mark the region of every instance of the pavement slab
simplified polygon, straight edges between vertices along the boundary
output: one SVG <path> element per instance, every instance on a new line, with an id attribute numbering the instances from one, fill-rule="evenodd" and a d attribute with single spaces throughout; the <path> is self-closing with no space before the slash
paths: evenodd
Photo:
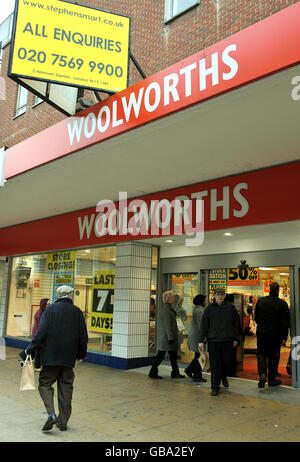
<path id="1" fill-rule="evenodd" d="M 257 382 L 235 378 L 229 378 L 229 390 L 222 387 L 218 396 L 214 397 L 210 395 L 210 374 L 203 374 L 208 379 L 206 383 L 195 383 L 190 378 L 174 379 L 170 378 L 170 366 L 166 363 L 160 366 L 160 373 L 164 380 L 152 380 L 148 378 L 149 367 L 126 371 L 84 362 L 76 366 L 71 418 L 66 432 L 61 432 L 55 426 L 50 432 L 41 432 L 42 427 L 47 418 L 38 390 L 20 392 L 19 387 L 21 372 L 18 362 L 18 349 L 6 348 L 6 360 L 0 360 L 0 442 L 99 442 L 103 444 L 149 442 L 183 442 L 300 442 L 300 390 L 288 387 L 267 388 L 260 391 L 257 387 Z"/>

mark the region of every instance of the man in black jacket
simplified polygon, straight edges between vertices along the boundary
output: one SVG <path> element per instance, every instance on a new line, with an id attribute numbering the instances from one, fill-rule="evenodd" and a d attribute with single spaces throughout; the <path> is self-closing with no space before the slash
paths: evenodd
<path id="1" fill-rule="evenodd" d="M 73 304 L 72 299 L 73 288 L 68 286 L 62 286 L 57 289 L 58 300 L 47 308 L 42 316 L 38 331 L 34 336 L 31 343 L 26 349 L 26 353 L 30 354 L 37 348 L 41 348 L 40 352 L 41 358 L 42 370 L 39 376 L 39 392 L 48 413 L 48 418 L 42 430 L 45 431 L 50 430 L 55 423 L 62 431 L 67 430 L 67 423 L 71 414 L 71 406 L 74 377 L 73 369 L 76 363 L 81 362 L 86 354 L 88 338 L 86 326 L 83 314 L 81 310 Z M 56 418 L 54 407 L 54 390 L 52 386 L 57 381 L 58 401 L 59 414 Z"/>
<path id="2" fill-rule="evenodd" d="M 268 386 L 276 386 L 281 384 L 280 380 L 276 379 L 276 375 L 279 359 L 281 342 L 283 337 L 286 333 L 289 326 L 289 309 L 287 303 L 283 300 L 279 299 L 279 287 L 278 283 L 274 282 L 270 284 L 270 295 L 260 298 L 257 303 L 255 309 L 255 320 L 257 324 L 257 362 L 260 379 L 258 385 L 259 388 L 264 388 L 267 378 L 268 372 Z"/>
<path id="3" fill-rule="evenodd" d="M 213 302 L 207 306 L 203 314 L 200 332 L 200 337 L 199 348 L 204 349 L 204 339 L 207 338 L 211 369 L 211 380 L 212 396 L 216 396 L 220 389 L 221 379 L 224 387 L 228 387 L 227 373 L 231 363 L 232 353 L 232 349 L 237 345 L 239 336 L 239 322 L 238 315 L 235 308 L 232 304 L 224 302 L 225 296 L 225 290 L 218 287 L 215 291 L 215 298 Z"/>

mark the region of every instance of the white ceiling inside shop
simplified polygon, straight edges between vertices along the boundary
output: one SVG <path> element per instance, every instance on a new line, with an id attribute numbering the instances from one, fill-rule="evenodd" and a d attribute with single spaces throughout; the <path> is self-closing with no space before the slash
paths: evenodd
<path id="1" fill-rule="evenodd" d="M 94 206 L 101 200 L 106 199 L 117 200 L 119 191 L 127 191 L 128 198 L 213 179 L 297 160 L 300 158 L 300 140 L 299 119 L 300 101 L 294 101 L 291 96 L 292 86 L 291 81 L 293 77 L 300 74 L 300 65 L 187 109 L 88 148 L 80 152 L 48 164 L 11 179 L 7 183 L 0 191 L 0 227 L 3 227 Z"/>
<path id="2" fill-rule="evenodd" d="M 294 249 L 300 247 L 300 220 L 290 222 L 269 224 L 265 225 L 248 226 L 222 230 L 214 231 L 204 232 L 204 240 L 201 246 L 194 246 L 189 247 L 185 245 L 185 236 L 162 237 L 143 241 L 161 246 L 160 253 L 160 258 L 166 258 L 201 255 L 210 255 L 231 253 L 250 252 L 278 249 Z M 224 236 L 225 232 L 233 234 L 231 236 Z M 288 264 L 287 260 L 281 264 Z M 174 242 L 166 242 L 171 240 Z"/>

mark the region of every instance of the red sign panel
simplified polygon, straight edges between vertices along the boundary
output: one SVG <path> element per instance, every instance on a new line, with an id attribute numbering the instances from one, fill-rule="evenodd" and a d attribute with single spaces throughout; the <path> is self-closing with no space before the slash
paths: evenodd
<path id="1" fill-rule="evenodd" d="M 299 27 L 300 19 L 300 3 L 296 3 L 276 14 L 243 30 L 212 46 L 152 76 L 72 117 L 65 120 L 14 146 L 7 150 L 5 174 L 6 179 L 65 156 L 134 128 L 192 105 L 216 96 L 299 63 L 300 53 Z"/>
<path id="2" fill-rule="evenodd" d="M 293 163 L 198 184 L 149 195 L 135 200 L 145 203 L 149 211 L 154 201 L 167 201 L 171 202 L 178 197 L 195 200 L 200 197 L 204 202 L 204 232 L 208 231 L 242 226 L 291 221 L 300 219 L 299 194 L 300 161 Z M 144 236 L 130 232 L 130 215 L 128 222 L 128 233 L 110 233 L 107 225 L 106 233 L 99 233 L 98 222 L 103 212 L 98 213 L 96 207 L 0 229 L 0 255 L 11 255 L 98 245 L 154 237 L 158 235 L 151 233 L 151 226 L 148 227 L 149 233 Z M 159 229 L 162 236 L 174 234 L 174 215 L 170 221 L 170 228 L 167 234 L 163 228 Z M 268 208 L 262 198 L 268 196 L 271 190 L 274 195 L 274 200 L 268 203 Z M 108 223 L 116 210 L 122 208 L 116 203 L 111 215 L 106 218 Z M 196 208 L 193 208 L 193 221 Z M 128 209 L 131 202 L 128 198 Z"/>

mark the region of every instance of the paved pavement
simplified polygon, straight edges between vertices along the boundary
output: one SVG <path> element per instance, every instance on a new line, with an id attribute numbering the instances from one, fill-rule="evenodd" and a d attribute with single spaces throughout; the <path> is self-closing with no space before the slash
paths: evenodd
<path id="1" fill-rule="evenodd" d="M 147 375 L 149 367 L 125 371 L 83 362 L 75 368 L 75 383 L 73 399 L 73 410 L 67 432 L 60 432 L 56 427 L 44 434 L 41 429 L 47 417 L 38 391 L 19 391 L 20 369 L 17 361 L 19 350 L 12 348 L 6 348 L 6 360 L 0 361 L 0 442 L 101 442 L 111 447 L 111 443 L 122 443 L 151 442 L 276 442 L 300 442 L 300 390 L 287 387 L 257 389 L 257 382 L 229 378 L 230 386 L 229 390 L 222 389 L 217 397 L 211 397 L 209 381 L 205 384 L 194 383 L 191 379 L 170 379 L 170 366 L 164 364 L 160 368 L 160 374 L 164 376 L 164 380 L 150 380 Z"/>

